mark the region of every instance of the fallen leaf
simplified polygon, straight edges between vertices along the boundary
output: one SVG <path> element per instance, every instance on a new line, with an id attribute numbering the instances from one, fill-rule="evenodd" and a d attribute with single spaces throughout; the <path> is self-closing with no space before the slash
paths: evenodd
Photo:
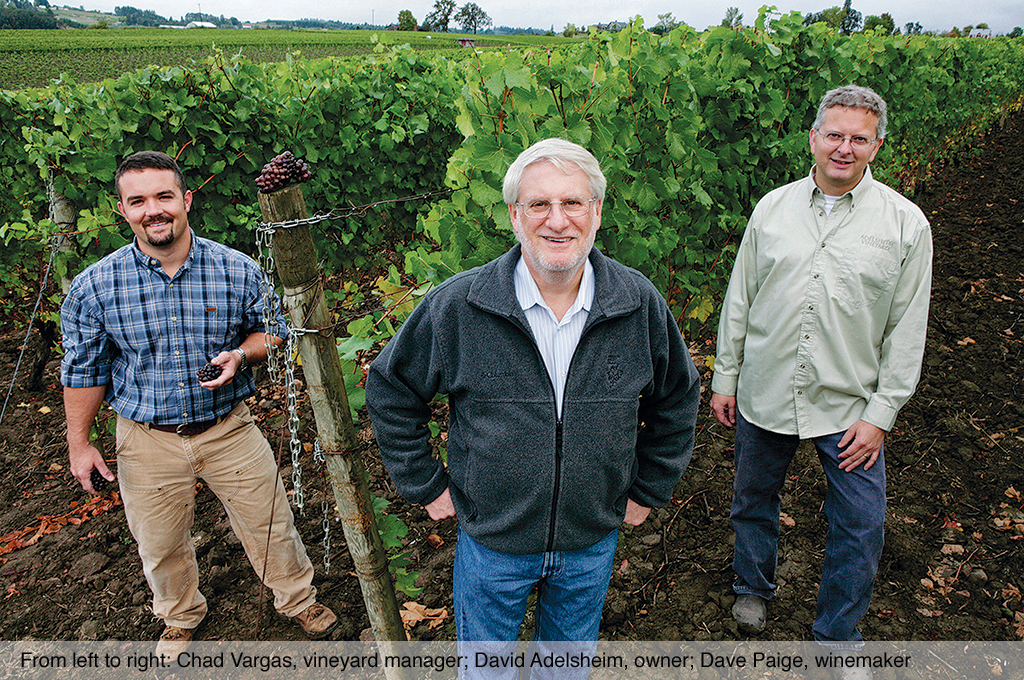
<path id="1" fill-rule="evenodd" d="M 792 527 L 796 526 L 796 520 L 784 513 L 780 513 L 780 523 L 785 526 Z"/>
<path id="2" fill-rule="evenodd" d="M 443 546 L 445 542 L 440 536 L 435 533 L 430 533 L 426 538 L 427 543 L 434 549 L 438 549 Z"/>
<path id="3" fill-rule="evenodd" d="M 1022 494 L 1018 491 L 1011 485 L 1003 494 L 1009 498 L 1010 498 L 1019 502 L 1022 500 Z"/>
<path id="4" fill-rule="evenodd" d="M 937 610 L 917 609 L 918 613 L 919 613 L 926 617 L 933 618 L 942 616 L 944 612 Z"/>
<path id="5" fill-rule="evenodd" d="M 51 412 L 53 410 L 47 406 L 44 406 L 39 409 L 38 410 L 39 413 L 47 414 Z"/>
<path id="6" fill-rule="evenodd" d="M 957 344 L 961 346 L 965 346 L 971 344 L 976 344 L 975 340 L 969 337 L 967 337 L 962 340 L 957 341 Z"/>
<path id="7" fill-rule="evenodd" d="M 47 472 L 56 473 L 54 472 L 59 472 L 63 470 L 63 466 L 61 464 L 54 462 L 47 468 Z"/>
<path id="8" fill-rule="evenodd" d="M 962 545 L 954 544 L 944 544 L 941 549 L 940 552 L 945 555 L 959 555 L 964 553 L 964 548 Z"/>
<path id="9" fill-rule="evenodd" d="M 442 625 L 444 621 L 448 616 L 447 608 L 430 609 L 419 603 L 414 601 L 410 601 L 403 604 L 404 609 L 400 613 L 405 628 L 410 629 L 415 625 L 423 621 L 429 621 L 428 628 L 432 629 Z"/>

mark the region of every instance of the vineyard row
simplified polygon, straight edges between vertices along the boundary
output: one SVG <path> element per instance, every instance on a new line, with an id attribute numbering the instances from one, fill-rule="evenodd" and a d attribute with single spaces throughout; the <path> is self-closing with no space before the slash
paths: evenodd
<path id="1" fill-rule="evenodd" d="M 957 153 L 1020 101 L 1024 87 L 1024 40 L 977 40 L 865 35 L 839 36 L 820 24 L 805 28 L 798 13 L 778 16 L 764 9 L 753 29 L 718 28 L 699 34 L 684 26 L 662 37 L 645 31 L 640 24 L 555 49 L 519 48 L 458 58 L 387 47 L 361 58 L 297 59 L 267 65 L 219 52 L 194 67 L 143 68 L 97 84 L 58 83 L 44 89 L 0 92 L 0 121 L 6 138 L 0 157 L 0 233 L 7 246 L 0 258 L 0 293 L 8 312 L 38 288 L 38 268 L 56 226 L 48 219 L 48 185 L 79 208 L 73 247 L 56 258 L 59 272 L 72 274 L 124 242 L 130 234 L 116 215 L 112 179 L 118 159 L 137 149 L 156 148 L 177 156 L 196 195 L 191 222 L 204 235 L 254 253 L 253 224 L 258 221 L 254 180 L 263 164 L 286 148 L 314 167 L 305 198 L 312 209 L 364 205 L 405 196 L 451 193 L 430 199 L 385 203 L 321 227 L 317 247 L 330 274 L 381 264 L 381 252 L 397 254 L 395 280 L 435 281 L 504 252 L 514 238 L 499 191 L 507 164 L 533 140 L 558 135 L 585 145 L 600 159 L 610 186 L 597 245 L 613 257 L 646 273 L 669 299 L 680 320 L 691 327 L 711 320 L 747 215 L 759 196 L 809 170 L 807 133 L 823 92 L 840 84 L 859 83 L 876 89 L 890 104 L 888 138 L 873 166 L 875 176 L 911 194 L 950 155 Z"/>

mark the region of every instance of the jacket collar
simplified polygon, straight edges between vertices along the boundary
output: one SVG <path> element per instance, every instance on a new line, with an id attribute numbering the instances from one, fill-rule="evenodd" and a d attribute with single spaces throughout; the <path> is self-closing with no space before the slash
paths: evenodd
<path id="1" fill-rule="evenodd" d="M 487 312 L 519 320 L 525 327 L 529 326 L 517 299 L 514 286 L 514 270 L 521 256 L 521 244 L 516 244 L 513 248 L 500 257 L 482 266 L 473 281 L 467 296 L 468 303 Z M 594 271 L 595 295 L 588 320 L 587 326 L 603 318 L 625 315 L 637 309 L 642 304 L 637 280 L 629 274 L 629 270 L 606 257 L 594 247 L 588 256 Z"/>

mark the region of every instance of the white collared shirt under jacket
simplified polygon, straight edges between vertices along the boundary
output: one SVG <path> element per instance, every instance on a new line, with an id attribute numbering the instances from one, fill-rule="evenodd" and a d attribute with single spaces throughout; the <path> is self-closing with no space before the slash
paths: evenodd
<path id="1" fill-rule="evenodd" d="M 898 412 L 914 391 L 919 380 L 926 335 L 932 264 L 932 243 L 929 225 L 922 211 L 898 192 L 873 180 L 869 169 L 856 187 L 839 198 L 830 214 L 824 210 L 824 196 L 813 182 L 814 168 L 809 176 L 768 193 L 755 207 L 740 245 L 721 313 L 712 391 L 737 398 L 738 409 L 749 422 L 772 432 L 810 438 L 844 431 L 859 419 L 890 431 Z"/>
<path id="2" fill-rule="evenodd" d="M 554 389 L 557 415 L 560 419 L 568 369 L 593 302 L 595 290 L 593 267 L 586 259 L 576 299 L 560 320 L 556 319 L 554 313 L 546 303 L 524 259 L 520 258 L 514 271 L 514 288 L 519 303 L 529 323 Z"/>

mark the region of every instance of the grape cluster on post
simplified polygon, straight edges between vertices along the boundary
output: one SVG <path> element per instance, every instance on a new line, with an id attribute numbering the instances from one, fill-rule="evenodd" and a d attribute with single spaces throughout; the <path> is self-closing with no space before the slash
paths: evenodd
<path id="1" fill-rule="evenodd" d="M 290 184 L 305 182 L 311 178 L 312 174 L 307 164 L 304 160 L 297 158 L 289 151 L 285 151 L 274 158 L 264 166 L 256 181 L 256 185 L 261 193 L 270 193 Z"/>

